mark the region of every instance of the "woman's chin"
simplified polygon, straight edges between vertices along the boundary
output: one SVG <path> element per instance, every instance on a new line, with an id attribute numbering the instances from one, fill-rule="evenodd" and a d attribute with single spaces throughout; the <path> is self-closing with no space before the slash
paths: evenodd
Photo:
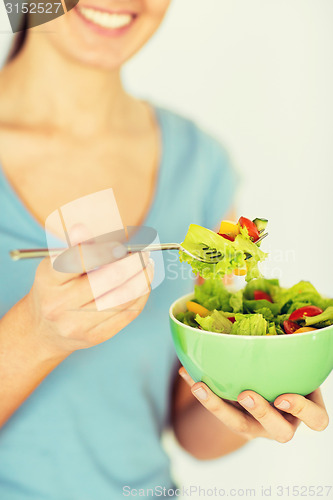
<path id="1" fill-rule="evenodd" d="M 94 47 L 89 50 L 86 50 L 83 54 L 82 50 L 76 50 L 73 48 L 70 50 L 65 49 L 65 51 L 63 51 L 64 55 L 74 63 L 103 71 L 110 72 L 116 71 L 120 69 L 126 60 L 126 56 L 122 57 L 118 54 L 114 54 L 110 53 L 105 54 L 105 51 L 100 51 Z"/>

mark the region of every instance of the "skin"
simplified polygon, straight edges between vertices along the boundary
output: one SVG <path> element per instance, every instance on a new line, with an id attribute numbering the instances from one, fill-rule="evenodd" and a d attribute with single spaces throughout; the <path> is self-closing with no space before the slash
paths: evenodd
<path id="1" fill-rule="evenodd" d="M 122 37 L 110 37 L 95 32 L 82 22 L 74 10 L 48 24 L 29 30 L 26 43 L 16 58 L 0 72 L 0 146 L 2 167 L 9 181 L 26 207 L 40 224 L 56 209 L 72 200 L 112 186 L 124 225 L 138 225 L 144 221 L 154 196 L 160 151 L 159 131 L 150 106 L 128 95 L 122 86 L 120 72 L 122 66 L 154 33 L 163 19 L 170 2 L 166 0 L 95 0 L 94 8 L 135 11 L 136 19 L 131 29 Z M 56 272 L 47 258 L 38 267 L 32 289 L 0 321 L 0 425 L 4 424 L 45 377 L 75 350 L 89 347 L 113 337 L 140 314 L 148 298 L 147 293 L 133 301 L 126 301 L 126 297 L 140 294 L 143 275 L 149 284 L 153 277 L 153 269 L 146 254 L 143 265 L 129 256 L 122 262 L 109 264 L 101 270 L 91 271 L 98 286 L 99 296 L 112 295 L 123 304 L 119 310 L 94 311 L 94 304 L 86 274 L 65 274 Z M 287 396 L 298 419 L 293 421 L 288 412 L 282 414 L 254 394 L 255 407 L 248 411 L 222 401 L 207 389 L 208 398 L 200 401 L 193 388 L 204 387 L 177 376 L 173 387 L 171 421 L 180 444 L 197 458 L 206 459 L 227 454 L 245 444 L 248 440 L 261 435 L 285 442 L 301 419 L 314 430 L 322 430 L 328 422 L 319 391 L 306 398 L 294 395 Z M 75 238 L 80 241 L 82 228 L 74 227 Z M 58 228 L 50 228 L 56 236 Z M 91 5 L 81 0 L 80 5 Z"/>
<path id="2" fill-rule="evenodd" d="M 188 374 L 184 367 L 180 367 L 179 373 L 192 394 L 197 400 L 215 419 L 206 418 L 205 427 L 200 426 L 200 432 L 196 437 L 199 442 L 191 440 L 191 428 L 191 419 L 202 425 L 207 412 L 202 412 L 202 419 L 198 418 L 195 403 L 189 402 L 183 411 L 190 426 L 190 430 L 185 428 L 185 422 L 177 422 L 180 430 L 178 436 L 180 441 L 187 450 L 199 459 L 218 458 L 225 439 L 224 450 L 228 452 L 236 449 L 254 438 L 263 437 L 274 440 L 281 443 L 285 443 L 291 440 L 301 422 L 316 431 L 322 431 L 327 427 L 329 420 L 320 389 L 317 390 L 305 397 L 295 394 L 284 394 L 275 399 L 273 406 L 258 394 L 252 391 L 244 391 L 237 397 L 237 403 L 223 400 L 217 396 L 202 382 L 195 383 Z M 208 438 L 212 440 L 211 454 L 208 458 L 205 452 L 204 443 Z M 278 406 L 283 402 L 283 411 Z M 290 407 L 285 408 L 288 402 Z"/>

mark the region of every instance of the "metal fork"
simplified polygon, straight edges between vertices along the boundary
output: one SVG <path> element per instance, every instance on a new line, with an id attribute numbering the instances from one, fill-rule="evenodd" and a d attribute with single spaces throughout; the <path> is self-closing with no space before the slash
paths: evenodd
<path id="1" fill-rule="evenodd" d="M 124 256 L 129 252 L 152 251 L 175 250 L 182 251 L 192 258 L 201 262 L 209 264 L 215 264 L 224 258 L 224 255 L 214 247 L 210 247 L 203 243 L 202 242 L 201 255 L 193 254 L 184 248 L 178 243 L 164 243 L 166 244 L 134 245 L 126 245 L 118 244 L 127 251 L 120 257 Z M 16 249 L 9 252 L 13 261 L 28 259 L 50 257 L 56 257 L 66 250 L 67 252 L 71 249 L 62 248 L 52 249 L 40 248 L 42 249 Z M 261 242 L 268 234 L 264 232 L 256 242 L 256 244 Z M 252 254 L 246 253 L 246 259 L 252 258 Z"/>

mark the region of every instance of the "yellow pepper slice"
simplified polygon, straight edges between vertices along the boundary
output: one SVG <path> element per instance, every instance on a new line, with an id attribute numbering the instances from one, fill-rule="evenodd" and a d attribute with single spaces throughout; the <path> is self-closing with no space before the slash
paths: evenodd
<path id="1" fill-rule="evenodd" d="M 221 222 L 221 223 L 219 231 L 220 234 L 225 234 L 227 235 L 235 238 L 240 232 L 240 230 L 239 225 L 233 222 L 226 220 L 225 220 Z"/>
<path id="2" fill-rule="evenodd" d="M 197 303 L 192 301 L 188 301 L 186 304 L 188 311 L 190 311 L 196 314 L 198 314 L 202 317 L 204 317 L 211 313 L 210 312 L 210 311 L 201 305 Z"/>
<path id="3" fill-rule="evenodd" d="M 234 271 L 234 275 L 239 276 L 243 276 L 247 274 L 247 269 L 245 268 L 236 268 Z"/>
<path id="4" fill-rule="evenodd" d="M 308 327 L 302 327 L 293 332 L 294 334 L 299 333 L 307 332 L 315 330 L 317 330 L 316 328 Z"/>

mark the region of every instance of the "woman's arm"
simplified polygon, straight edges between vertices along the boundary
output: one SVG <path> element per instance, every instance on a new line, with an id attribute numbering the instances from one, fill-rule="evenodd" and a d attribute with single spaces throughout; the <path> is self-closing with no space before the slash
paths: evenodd
<path id="1" fill-rule="evenodd" d="M 90 279 L 94 278 L 95 290 L 98 290 L 98 298 L 118 306 L 96 311 L 95 298 L 92 293 L 87 274 L 79 274 L 59 273 L 53 269 L 49 259 L 44 259 L 38 266 L 34 283 L 29 293 L 9 311 L 0 321 L 0 428 L 47 375 L 73 351 L 99 344 L 115 335 L 140 314 L 148 298 L 147 290 L 153 278 L 153 265 L 148 259 L 148 254 L 142 253 L 144 265 L 134 254 L 90 272 Z M 144 285 L 145 290 L 140 297 L 139 293 Z M 129 302 L 128 297 L 137 297 Z"/>
<path id="2" fill-rule="evenodd" d="M 0 427 L 6 422 L 15 411 L 36 388 L 45 377 L 60 363 L 70 354 L 68 352 L 54 354 L 49 350 L 32 335 L 30 334 L 32 326 L 27 306 L 27 298 L 20 300 L 0 321 Z"/>

